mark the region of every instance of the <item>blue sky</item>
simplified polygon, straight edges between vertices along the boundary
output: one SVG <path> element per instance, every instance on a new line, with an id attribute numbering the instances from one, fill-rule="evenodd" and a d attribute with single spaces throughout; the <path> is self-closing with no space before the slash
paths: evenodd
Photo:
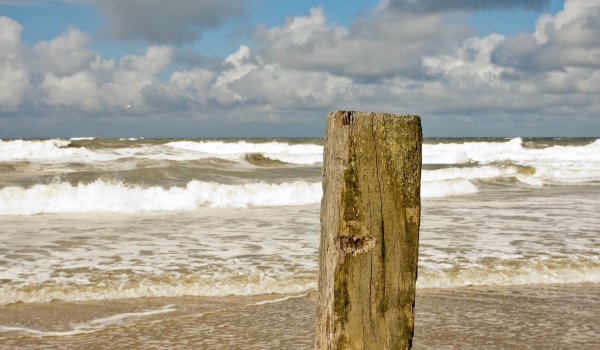
<path id="1" fill-rule="evenodd" d="M 310 1 L 240 0 L 170 0 L 169 5 L 159 0 L 60 0 L 48 1 L 0 0 L 0 137 L 111 136 L 166 136 L 170 137 L 321 136 L 325 112 L 340 109 L 377 110 L 422 115 L 425 136 L 599 136 L 600 43 L 592 33 L 600 31 L 600 0 L 495 0 L 442 2 L 431 0 Z"/>

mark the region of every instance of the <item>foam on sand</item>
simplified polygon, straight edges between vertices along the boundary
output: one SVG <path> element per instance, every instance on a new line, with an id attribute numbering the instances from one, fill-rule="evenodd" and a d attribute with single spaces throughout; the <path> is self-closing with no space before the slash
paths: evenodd
<path id="1" fill-rule="evenodd" d="M 56 337 L 71 336 L 88 333 L 92 333 L 100 331 L 110 326 L 121 322 L 127 319 L 136 319 L 155 315 L 168 313 L 176 311 L 175 307 L 172 305 L 166 305 L 158 309 L 136 312 L 122 313 L 91 320 L 87 322 L 79 323 L 73 325 L 71 330 L 65 331 L 45 331 L 26 327 L 10 326 L 6 326 L 0 325 L 0 334 L 4 332 L 19 332 L 30 336 L 43 337 Z"/>
<path id="2" fill-rule="evenodd" d="M 501 285 L 520 285 L 594 283 L 600 282 L 600 262 L 598 258 L 564 259 L 549 259 L 544 256 L 538 259 L 501 261 L 493 265 L 487 265 L 475 263 L 455 265 L 451 264 L 450 268 L 428 267 L 426 262 L 420 262 L 418 288 L 453 288 L 466 286 Z"/>
<path id="3" fill-rule="evenodd" d="M 316 287 L 316 272 L 273 271 L 265 272 L 255 266 L 238 266 L 238 271 L 233 271 L 227 274 L 214 272 L 194 275 L 185 275 L 174 273 L 164 273 L 156 272 L 152 275 L 147 274 L 129 275 L 125 278 L 117 276 L 104 280 L 99 284 L 87 281 L 85 276 L 81 276 L 76 283 L 50 280 L 43 283 L 32 281 L 23 288 L 6 284 L 0 287 L 0 305 L 21 302 L 33 302 L 38 303 L 49 302 L 53 300 L 74 301 L 107 300 L 147 297 L 172 297 L 195 296 L 212 297 L 236 295 L 243 296 L 278 294 L 294 294 L 301 293 Z"/>
<path id="4" fill-rule="evenodd" d="M 236 295 L 243 296 L 278 294 L 299 294 L 317 287 L 317 270 L 288 270 L 284 268 L 266 270 L 258 266 L 237 265 L 241 261 L 234 259 L 229 262 L 229 268 L 218 272 L 191 274 L 170 273 L 140 269 L 125 278 L 121 277 L 117 270 L 112 278 L 104 278 L 100 284 L 91 282 L 87 277 L 81 276 L 73 280 L 50 279 L 43 281 L 38 279 L 30 281 L 24 285 L 5 283 L 0 289 L 0 304 L 9 304 L 19 302 L 48 302 L 54 300 L 74 301 L 101 300 L 147 297 L 174 297 L 193 296 L 212 297 Z M 497 260 L 494 264 L 460 263 L 455 260 L 442 260 L 432 263 L 425 261 L 419 261 L 419 278 L 417 282 L 417 288 L 454 288 L 468 286 L 503 285 L 596 283 L 600 282 L 600 260 L 588 257 L 573 260 L 563 259 L 550 259 L 545 258 L 509 261 Z M 98 320 L 96 323 L 107 323 L 112 320 Z M 481 257 L 481 260 L 490 260 L 490 257 Z M 166 310 L 157 312 L 170 312 Z"/>

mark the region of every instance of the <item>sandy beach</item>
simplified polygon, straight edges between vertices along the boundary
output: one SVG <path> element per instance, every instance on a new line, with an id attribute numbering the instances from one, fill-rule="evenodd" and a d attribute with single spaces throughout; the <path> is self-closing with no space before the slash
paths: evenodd
<path id="1" fill-rule="evenodd" d="M 16 304 L 2 310 L 0 323 L 10 322 L 36 329 L 47 327 L 45 337 L 21 334 L 1 339 L 0 349 L 96 349 L 117 348 L 140 349 L 274 349 L 313 349 L 315 305 L 314 293 L 308 295 L 283 298 L 279 296 L 212 298 L 169 298 L 127 299 L 108 302 L 89 302 L 67 303 L 58 301 L 46 304 Z M 469 287 L 447 290 L 440 289 L 418 290 L 417 297 L 414 349 L 597 349 L 600 345 L 600 325 L 597 321 L 600 313 L 600 287 L 596 284 L 563 285 L 492 287 Z M 138 319 L 125 317 L 121 323 L 94 330 L 93 326 L 101 326 L 100 322 L 92 322 L 117 312 L 139 313 L 149 309 L 168 311 Z M 70 323 L 87 324 L 90 328 L 72 332 Z"/>

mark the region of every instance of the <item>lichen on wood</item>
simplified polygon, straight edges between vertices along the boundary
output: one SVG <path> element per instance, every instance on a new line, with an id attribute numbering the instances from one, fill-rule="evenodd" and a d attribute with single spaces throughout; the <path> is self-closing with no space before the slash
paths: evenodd
<path id="1" fill-rule="evenodd" d="M 419 116 L 345 111 L 328 113 L 324 154 L 323 195 L 321 206 L 321 236 L 316 349 L 407 349 L 411 346 L 414 321 L 414 296 L 417 273 L 418 239 L 420 216 L 420 181 L 422 136 Z"/>

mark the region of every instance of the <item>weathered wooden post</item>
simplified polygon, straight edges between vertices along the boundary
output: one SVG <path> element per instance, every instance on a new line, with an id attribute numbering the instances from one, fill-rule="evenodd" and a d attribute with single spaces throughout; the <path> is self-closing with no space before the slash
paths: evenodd
<path id="1" fill-rule="evenodd" d="M 417 273 L 418 242 L 420 218 L 420 185 L 422 136 L 420 118 L 413 115 L 396 115 L 381 113 L 338 111 L 328 114 L 324 154 L 323 196 L 321 206 L 321 231 L 316 344 L 316 349 L 410 349 L 413 337 L 415 288 Z"/>

